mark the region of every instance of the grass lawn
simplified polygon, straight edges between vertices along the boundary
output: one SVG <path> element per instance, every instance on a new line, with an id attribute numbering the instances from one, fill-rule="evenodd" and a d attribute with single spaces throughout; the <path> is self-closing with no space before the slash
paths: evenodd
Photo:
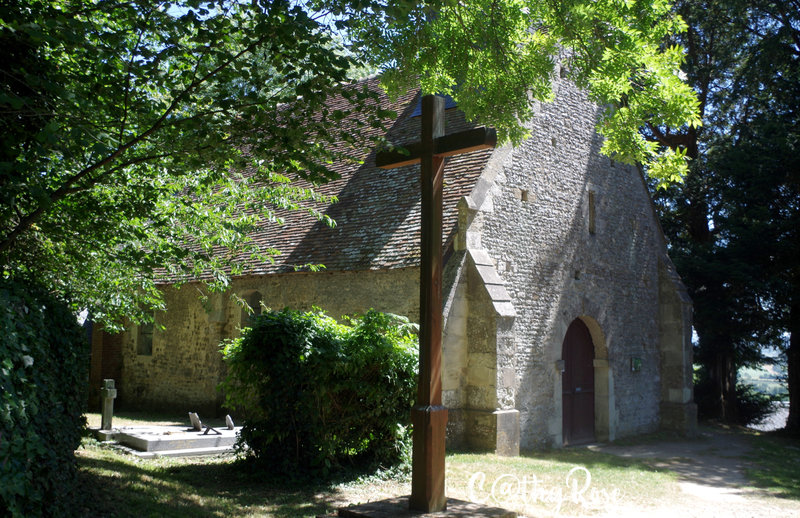
<path id="1" fill-rule="evenodd" d="M 231 456 L 141 459 L 86 438 L 77 453 L 85 503 L 78 515 L 101 517 L 242 517 L 247 516 L 310 517 L 333 512 L 341 506 L 410 494 L 409 474 L 369 474 L 351 472 L 339 475 L 336 479 L 299 482 L 286 479 L 276 472 L 266 475 L 249 471 L 248 465 Z M 634 509 L 636 517 L 670 508 L 684 499 L 675 472 L 653 467 L 657 462 L 618 456 L 580 447 L 531 453 L 513 458 L 482 454 L 452 453 L 447 456 L 447 497 L 486 503 L 516 511 L 522 516 L 573 516 L 622 515 Z M 800 500 L 800 443 L 778 433 L 743 432 L 753 446 L 750 459 L 756 468 L 746 471 L 752 486 L 784 501 Z M 123 413 L 114 417 L 114 426 L 159 424 L 188 426 L 188 420 L 167 415 Z M 669 442 L 676 437 L 662 434 L 653 434 L 616 442 L 616 446 Z M 99 414 L 88 414 L 89 426 L 99 427 Z M 749 503 L 756 508 L 763 500 Z"/>
<path id="2" fill-rule="evenodd" d="M 230 457 L 211 457 L 138 459 L 87 439 L 76 453 L 81 470 L 82 484 L 87 498 L 82 516 L 176 517 L 241 516 L 308 517 L 331 512 L 344 505 L 409 494 L 410 486 L 409 475 L 380 476 L 349 473 L 334 480 L 299 483 L 281 479 L 277 472 L 267 479 L 263 475 L 248 472 L 246 465 Z M 535 453 L 515 458 L 507 458 L 483 454 L 454 453 L 447 457 L 447 496 L 501 506 L 529 516 L 553 516 L 558 510 L 562 515 L 595 514 L 612 510 L 617 503 L 646 507 L 677 497 L 674 473 L 657 470 L 638 460 L 618 457 L 580 448 Z M 114 417 L 114 426 L 137 424 L 187 424 L 164 416 L 150 416 L 142 422 L 135 414 Z M 99 419 L 99 415 L 87 415 L 90 426 Z"/>
<path id="3" fill-rule="evenodd" d="M 238 516 L 306 517 L 331 512 L 340 506 L 410 493 L 408 477 L 387 478 L 351 474 L 334 481 L 298 484 L 288 480 L 266 480 L 257 473 L 248 473 L 244 465 L 229 457 L 213 457 L 140 459 L 110 449 L 88 439 L 77 453 L 87 503 L 81 514 L 89 516 L 174 517 Z M 527 515 L 553 515 L 557 508 L 563 514 L 591 514 L 612 509 L 619 503 L 631 504 L 639 500 L 643 507 L 674 495 L 674 474 L 661 472 L 635 461 L 581 449 L 544 453 L 516 458 L 505 458 L 482 454 L 450 454 L 447 460 L 447 496 L 502 506 Z"/>
<path id="4" fill-rule="evenodd" d="M 116 428 L 128 426 L 190 426 L 188 414 L 178 415 L 174 413 L 139 412 L 135 411 L 115 411 L 112 420 L 112 426 Z M 101 413 L 90 412 L 85 414 L 88 428 L 100 428 L 101 422 Z M 224 418 L 213 418 L 207 419 L 200 415 L 201 420 L 206 424 L 216 427 L 225 425 Z"/>
<path id="5" fill-rule="evenodd" d="M 536 516 L 610 514 L 620 505 L 646 508 L 675 497 L 678 492 L 675 473 L 656 469 L 639 460 L 619 457 L 582 448 L 567 449 L 533 453 L 513 458 L 506 458 L 483 454 L 453 454 L 448 456 L 448 496 L 495 505 L 516 511 L 521 515 Z"/>
<path id="6" fill-rule="evenodd" d="M 752 460 L 759 465 L 759 469 L 747 469 L 747 475 L 753 483 L 754 487 L 766 490 L 773 494 L 800 501 L 800 442 L 797 437 L 786 436 L 781 432 L 763 433 L 753 437 L 753 449 Z"/>

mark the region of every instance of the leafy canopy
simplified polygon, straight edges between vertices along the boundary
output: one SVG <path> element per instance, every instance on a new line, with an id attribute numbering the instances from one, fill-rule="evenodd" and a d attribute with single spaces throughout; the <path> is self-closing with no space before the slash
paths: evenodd
<path id="1" fill-rule="evenodd" d="M 313 192 L 313 184 L 336 176 L 329 164 L 347 158 L 352 145 L 370 145 L 362 128 L 342 121 L 355 110 L 368 131 L 387 118 L 361 87 L 342 88 L 352 71 L 367 64 L 384 71 L 384 81 L 393 94 L 421 83 L 424 91 L 451 93 L 468 115 L 496 127 L 507 140 L 520 141 L 537 102 L 552 99 L 551 82 L 557 59 L 566 63 L 568 74 L 605 109 L 599 129 L 606 138 L 603 150 L 627 162 L 640 161 L 662 182 L 678 179 L 685 167 L 682 150 L 655 145 L 638 131 L 648 122 L 658 126 L 698 125 L 694 93 L 677 78 L 683 51 L 664 42 L 684 25 L 665 1 L 588 0 L 559 2 L 525 0 L 421 1 L 343 0 L 207 1 L 23 0 L 12 8 L 0 7 L 0 43 L 5 52 L 0 90 L 0 261 L 5 275 L 35 277 L 93 311 L 94 318 L 109 323 L 123 315 L 136 316 L 140 304 L 160 305 L 153 272 L 180 280 L 202 277 L 223 288 L 243 257 L 265 260 L 275 251 L 248 240 L 248 231 L 265 222 L 279 222 L 286 209 L 303 209 L 323 218 L 315 209 L 331 201 Z"/>
<path id="2" fill-rule="evenodd" d="M 789 391 L 796 393 L 790 405 L 789 427 L 800 428 L 800 347 L 793 347 L 800 335 L 800 273 L 798 266 L 800 215 L 800 58 L 800 2 L 765 0 L 681 0 L 675 6 L 690 26 L 682 38 L 688 50 L 686 68 L 688 80 L 699 95 L 704 127 L 685 131 L 653 131 L 654 137 L 667 146 L 686 146 L 693 161 L 684 186 L 667 189 L 655 198 L 661 210 L 662 226 L 670 241 L 670 252 L 695 304 L 694 326 L 698 336 L 694 358 L 701 366 L 701 381 L 695 391 L 701 413 L 740 422 L 750 415 L 747 403 L 754 401 L 748 391 L 737 388 L 737 372 L 740 367 L 770 361 L 763 354 L 774 348 L 786 350 L 789 357 Z"/>
<path id="3" fill-rule="evenodd" d="M 375 95 L 353 87 L 340 91 L 355 63 L 300 4 L 288 1 L 241 2 L 184 0 L 176 2 L 89 0 L 29 0 L 0 12 L 0 44 L 9 58 L 3 65 L 0 89 L 0 129 L 4 136 L 0 154 L 0 261 L 6 273 L 39 278 L 93 311 L 95 319 L 110 321 L 136 311 L 140 302 L 155 306 L 160 302 L 152 271 L 178 278 L 205 277 L 220 286 L 237 270 L 233 257 L 254 256 L 266 261 L 273 250 L 248 241 L 247 232 L 265 221 L 279 222 L 285 209 L 302 209 L 315 213 L 312 202 L 331 202 L 312 191 L 313 184 L 336 176 L 327 166 L 335 160 L 343 160 L 356 140 L 352 125 L 346 133 L 340 123 L 349 111 L 365 112 L 361 119 L 374 124 L 381 113 L 369 99 Z M 338 91 L 338 109 L 330 108 L 330 98 Z"/>
<path id="4" fill-rule="evenodd" d="M 341 17 L 337 25 L 351 33 L 357 55 L 385 70 L 384 79 L 391 93 L 398 94 L 419 81 L 424 91 L 447 93 L 455 98 L 468 117 L 494 126 L 507 141 L 519 142 L 526 136 L 525 123 L 533 117 L 536 103 L 553 99 L 551 84 L 558 60 L 564 62 L 569 78 L 588 90 L 592 99 L 605 108 L 598 129 L 605 138 L 602 151 L 622 161 L 645 164 L 650 175 L 663 184 L 680 180 L 686 170 L 685 149 L 663 146 L 646 138 L 641 131 L 647 124 L 663 127 L 699 126 L 698 101 L 692 89 L 679 77 L 684 55 L 682 47 L 669 43 L 672 35 L 686 29 L 684 21 L 672 12 L 670 1 L 602 0 L 571 0 L 563 1 L 517 0 L 429 1 L 423 2 L 368 0 L 349 2 L 320 0 L 314 4 Z"/>

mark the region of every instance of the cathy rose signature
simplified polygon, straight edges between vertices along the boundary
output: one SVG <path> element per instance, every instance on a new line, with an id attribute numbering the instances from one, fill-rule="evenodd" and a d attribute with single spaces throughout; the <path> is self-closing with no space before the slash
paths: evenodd
<path id="1" fill-rule="evenodd" d="M 552 509 L 554 516 L 559 516 L 565 504 L 575 504 L 585 510 L 598 510 L 610 512 L 619 504 L 620 491 L 616 488 L 610 490 L 592 487 L 592 477 L 590 471 L 582 466 L 575 466 L 568 472 L 563 483 L 552 485 L 544 483 L 535 475 L 525 475 L 521 477 L 513 474 L 503 474 L 489 482 L 484 472 L 476 472 L 470 477 L 467 488 L 469 500 L 483 504 L 517 508 L 524 507 L 526 511 L 536 505 Z"/>

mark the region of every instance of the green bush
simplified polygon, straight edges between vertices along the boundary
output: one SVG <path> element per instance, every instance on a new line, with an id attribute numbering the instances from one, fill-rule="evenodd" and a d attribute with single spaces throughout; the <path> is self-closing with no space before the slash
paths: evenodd
<path id="1" fill-rule="evenodd" d="M 27 283 L 16 282 L 0 277 L 0 404 L 0 506 L 9 516 L 62 516 L 75 514 L 76 482 L 77 473 L 74 452 L 79 445 L 85 422 L 83 415 L 88 364 L 88 345 L 85 334 L 65 303 L 52 297 L 44 290 Z"/>
<path id="2" fill-rule="evenodd" d="M 757 387 L 749 383 L 738 381 L 736 388 L 736 416 L 729 421 L 743 426 L 757 424 L 774 411 L 774 402 L 780 400 L 780 396 L 774 396 L 760 392 Z M 712 383 L 704 369 L 696 369 L 694 379 L 694 391 L 695 399 L 698 409 L 698 419 L 718 419 L 718 404 Z"/>
<path id="3" fill-rule="evenodd" d="M 737 402 L 738 424 L 745 425 L 758 424 L 770 415 L 775 409 L 775 402 L 778 398 L 762 392 L 751 384 L 738 383 L 736 388 Z"/>
<path id="4" fill-rule="evenodd" d="M 222 387 L 226 395 L 226 406 L 245 416 L 240 442 L 247 445 L 247 453 L 259 462 L 285 474 L 317 474 L 356 460 L 391 464 L 401 460 L 408 438 L 408 426 L 416 389 L 417 343 L 414 327 L 401 317 L 371 311 L 359 318 L 348 319 L 349 325 L 341 325 L 318 310 L 304 313 L 286 309 L 264 313 L 256 318 L 252 328 L 244 330 L 241 338 L 225 342 L 223 351 L 228 373 Z"/>

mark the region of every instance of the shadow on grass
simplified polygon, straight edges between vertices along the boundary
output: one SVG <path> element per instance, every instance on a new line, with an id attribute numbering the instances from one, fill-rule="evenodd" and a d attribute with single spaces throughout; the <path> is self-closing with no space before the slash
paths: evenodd
<path id="1" fill-rule="evenodd" d="M 751 459 L 757 466 L 747 470 L 746 474 L 755 487 L 767 490 L 775 495 L 794 500 L 800 500 L 800 441 L 800 437 L 785 434 L 782 430 L 759 435 L 752 438 L 753 451 Z"/>
<path id="2" fill-rule="evenodd" d="M 241 469 L 241 465 L 233 460 L 210 463 L 160 466 L 145 462 L 121 461 L 111 455 L 80 455 L 79 462 L 81 481 L 86 499 L 80 515 L 102 517 L 202 517 L 255 516 L 296 517 L 313 516 L 330 512 L 334 506 L 336 493 L 331 484 L 313 484 L 281 483 L 275 480 L 267 481 L 256 474 Z"/>

